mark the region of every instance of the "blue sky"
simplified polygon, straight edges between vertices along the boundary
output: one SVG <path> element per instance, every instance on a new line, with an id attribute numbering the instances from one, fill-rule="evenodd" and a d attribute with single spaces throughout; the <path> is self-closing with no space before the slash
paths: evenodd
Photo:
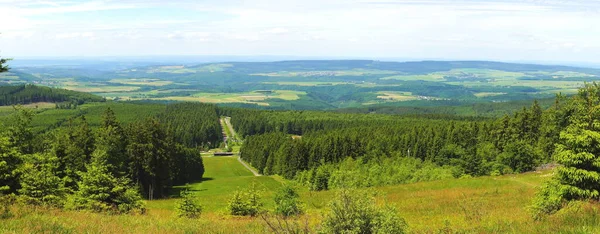
<path id="1" fill-rule="evenodd" d="M 128 56 L 159 55 L 272 55 L 381 58 L 470 59 L 514 61 L 548 61 L 600 63 L 600 0 L 594 0 L 335 0 L 253 0 L 184 0 L 180 1 L 148 0 L 0 0 L 0 16 L 4 23 L 0 27 L 0 55 L 5 57 L 44 56 Z"/>

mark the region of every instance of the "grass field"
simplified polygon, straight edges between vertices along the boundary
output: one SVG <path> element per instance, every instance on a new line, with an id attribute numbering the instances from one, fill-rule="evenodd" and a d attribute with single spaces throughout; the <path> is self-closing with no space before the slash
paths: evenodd
<path id="1" fill-rule="evenodd" d="M 374 188 L 378 196 L 378 203 L 391 205 L 397 207 L 400 215 L 407 220 L 411 232 L 416 233 L 600 233 L 600 205 L 588 203 L 579 203 L 543 220 L 534 221 L 528 213 L 527 208 L 538 186 L 551 175 L 551 171 L 542 171 L 516 175 L 447 180 Z M 77 232 L 102 233 L 262 233 L 267 231 L 260 218 L 234 217 L 226 214 L 227 201 L 235 190 L 247 188 L 253 182 L 262 191 L 265 208 L 270 210 L 274 205 L 272 199 L 273 193 L 280 185 L 281 178 L 266 176 L 255 177 L 238 162 L 235 157 L 204 157 L 206 171 L 205 178 L 202 182 L 190 184 L 189 188 L 204 206 L 202 217 L 197 220 L 190 220 L 175 218 L 173 209 L 178 198 L 151 201 L 147 202 L 148 211 L 146 215 L 128 215 L 116 216 L 81 212 L 13 207 L 16 217 L 0 220 L 0 233 L 45 232 L 62 233 Z M 323 212 L 335 191 L 313 192 L 301 187 L 299 193 L 308 213 L 300 219 L 307 219 L 314 229 L 323 216 Z"/>
<path id="2" fill-rule="evenodd" d="M 163 86 L 168 85 L 174 83 L 171 81 L 167 81 L 156 79 L 135 79 L 131 78 L 133 79 L 113 79 L 108 82 L 129 85 L 133 85 L 152 86 Z"/>
<path id="3" fill-rule="evenodd" d="M 300 82 L 295 82 L 289 81 L 291 82 L 263 82 L 263 84 L 267 84 L 284 85 L 304 86 L 325 86 L 338 85 L 349 84 L 353 84 L 355 83 L 345 82 Z"/>
<path id="4" fill-rule="evenodd" d="M 387 91 L 386 91 L 376 92 L 380 95 L 376 97 L 384 100 L 403 101 L 417 100 L 420 99 L 416 96 L 412 95 L 412 93 L 408 92 Z"/>
<path id="5" fill-rule="evenodd" d="M 131 100 L 147 99 L 154 100 L 163 100 L 186 101 L 196 102 L 215 103 L 252 103 L 260 105 L 268 105 L 268 99 L 281 99 L 290 101 L 299 99 L 301 95 L 305 95 L 306 93 L 302 91 L 282 90 L 274 90 L 273 93 L 265 94 L 257 92 L 237 93 L 197 93 L 191 96 L 175 96 L 156 98 L 131 98 Z"/>

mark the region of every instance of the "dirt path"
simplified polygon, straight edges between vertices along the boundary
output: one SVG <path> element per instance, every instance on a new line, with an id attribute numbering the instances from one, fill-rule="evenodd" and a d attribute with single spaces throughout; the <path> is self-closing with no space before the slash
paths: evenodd
<path id="1" fill-rule="evenodd" d="M 230 121 L 231 118 L 229 117 L 225 117 L 224 120 L 225 124 L 229 130 L 231 134 L 230 138 L 235 140 L 236 138 L 236 133 L 231 124 Z"/>
<path id="2" fill-rule="evenodd" d="M 257 172 L 242 160 L 241 157 L 238 156 L 237 158 L 240 163 L 254 174 L 254 176 L 263 176 Z"/>

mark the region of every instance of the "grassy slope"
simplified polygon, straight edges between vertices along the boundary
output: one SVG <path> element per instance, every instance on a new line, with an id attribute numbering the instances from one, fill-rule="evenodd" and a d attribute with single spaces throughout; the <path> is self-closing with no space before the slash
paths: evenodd
<path id="1" fill-rule="evenodd" d="M 595 205 L 583 205 L 539 221 L 532 220 L 526 209 L 538 185 L 549 177 L 550 171 L 514 175 L 448 180 L 375 188 L 379 195 L 378 202 L 395 206 L 399 209 L 400 215 L 406 219 L 412 231 L 416 233 L 436 233 L 442 230 L 453 232 L 485 233 L 600 233 L 600 222 L 599 207 Z M 189 220 L 174 218 L 174 209 L 176 198 L 148 202 L 148 214 L 143 216 L 114 216 L 81 212 L 46 210 L 35 211 L 21 208 L 16 217 L 0 221 L 0 232 L 56 232 L 131 233 L 258 233 L 265 231 L 260 218 L 234 217 L 226 215 L 226 204 L 232 192 L 240 188 L 245 188 L 254 181 L 262 191 L 265 204 L 269 210 L 273 207 L 272 194 L 279 185 L 279 177 L 254 177 L 238 163 L 234 157 L 206 157 L 205 161 L 207 181 L 189 185 L 205 208 L 200 220 Z M 300 193 L 307 210 L 306 217 L 313 226 L 322 219 L 323 209 L 333 196 L 333 191 L 315 192 L 301 189 Z"/>

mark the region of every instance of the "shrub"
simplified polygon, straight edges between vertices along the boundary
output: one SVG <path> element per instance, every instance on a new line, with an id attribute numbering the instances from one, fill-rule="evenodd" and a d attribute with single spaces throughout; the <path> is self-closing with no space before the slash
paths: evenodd
<path id="1" fill-rule="evenodd" d="M 10 209 L 12 204 L 14 203 L 16 199 L 14 194 L 9 194 L 7 195 L 0 195 L 0 219 L 5 219 L 13 217 L 13 215 Z"/>
<path id="2" fill-rule="evenodd" d="M 560 189 L 560 185 L 557 180 L 552 180 L 545 183 L 541 188 L 536 194 L 533 200 L 533 203 L 531 207 L 529 207 L 534 219 L 538 220 L 544 217 L 544 215 L 552 214 L 561 209 L 565 202 L 564 196 Z"/>
<path id="3" fill-rule="evenodd" d="M 396 211 L 392 208 L 381 208 L 375 206 L 375 196 L 363 191 L 343 189 L 338 192 L 336 196 L 329 206 L 329 210 L 323 222 L 322 232 L 327 233 L 404 233 L 407 227 L 404 219 L 398 217 Z"/>
<path id="4" fill-rule="evenodd" d="M 248 190 L 244 191 L 236 191 L 233 195 L 228 204 L 227 209 L 231 215 L 244 216 L 256 216 L 260 211 L 262 207 L 262 204 L 260 200 L 260 196 L 259 192 L 255 189 L 255 185 L 253 183 Z"/>
<path id="5" fill-rule="evenodd" d="M 275 211 L 276 214 L 286 217 L 302 214 L 303 212 L 299 199 L 299 196 L 294 187 L 288 184 L 282 186 L 276 194 L 274 198 L 275 204 L 276 204 Z"/>
<path id="6" fill-rule="evenodd" d="M 190 192 L 186 189 L 180 193 L 182 199 L 178 202 L 176 207 L 177 215 L 180 217 L 193 218 L 199 218 L 202 211 L 202 207 Z"/>

